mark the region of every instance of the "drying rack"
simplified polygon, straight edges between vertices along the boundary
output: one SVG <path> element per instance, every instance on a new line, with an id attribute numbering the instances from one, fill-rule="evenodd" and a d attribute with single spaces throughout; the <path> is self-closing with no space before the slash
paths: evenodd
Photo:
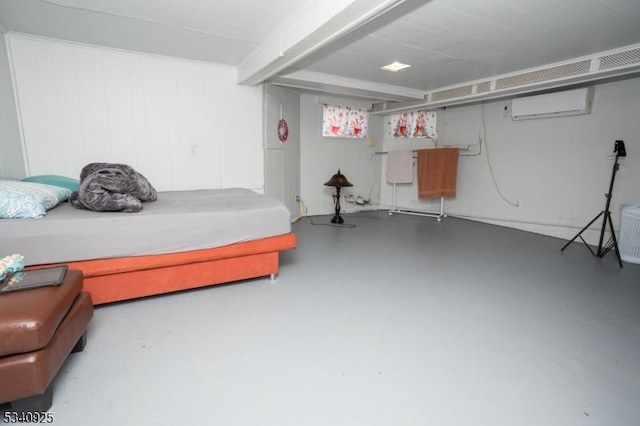
<path id="1" fill-rule="evenodd" d="M 389 211 L 389 215 L 398 214 L 403 214 L 421 216 L 432 217 L 436 218 L 439 223 L 443 218 L 447 217 L 447 215 L 444 211 L 444 196 L 440 196 L 440 208 L 439 212 L 434 212 L 415 210 L 406 209 L 398 208 L 396 202 L 396 182 L 392 183 L 393 189 L 393 206 Z M 459 149 L 470 150 L 470 145 L 466 145 L 465 148 L 461 148 Z M 444 145 L 444 147 L 451 147 L 455 145 Z M 385 154 L 388 152 L 380 152 L 380 154 Z M 415 159 L 415 150 L 413 158 Z"/>
<path id="2" fill-rule="evenodd" d="M 398 214 L 405 214 L 418 216 L 435 217 L 439 223 L 443 218 L 447 216 L 444 212 L 444 198 L 442 195 L 440 198 L 440 212 L 432 212 L 413 210 L 403 209 L 397 208 L 396 201 L 396 184 L 394 181 L 393 186 L 393 205 L 391 210 L 389 210 L 389 215 Z"/>

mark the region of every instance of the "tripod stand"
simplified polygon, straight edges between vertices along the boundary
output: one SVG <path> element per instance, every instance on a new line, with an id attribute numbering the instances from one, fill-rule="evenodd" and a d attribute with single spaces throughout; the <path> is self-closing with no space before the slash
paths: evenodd
<path id="1" fill-rule="evenodd" d="M 592 220 L 568 242 L 562 247 L 561 251 L 563 251 L 575 240 L 579 237 L 593 255 L 600 258 L 604 257 L 612 248 L 615 250 L 616 256 L 620 267 L 623 267 L 617 241 L 613 227 L 610 210 L 610 206 L 612 194 L 616 173 L 619 168 L 619 157 L 626 157 L 626 152 L 623 140 L 615 141 L 614 151 L 616 154 L 608 193 L 605 195 L 607 199 L 605 209 L 602 211 Z M 581 234 L 602 216 L 604 216 L 599 239 L 599 243 L 596 251 L 594 252 L 584 239 Z M 603 245 L 607 223 L 609 226 L 609 230 L 611 235 L 608 241 Z"/>

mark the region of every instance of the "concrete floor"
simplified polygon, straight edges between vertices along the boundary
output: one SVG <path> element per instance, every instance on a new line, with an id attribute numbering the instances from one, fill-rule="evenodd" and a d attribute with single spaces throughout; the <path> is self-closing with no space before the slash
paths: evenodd
<path id="1" fill-rule="evenodd" d="M 90 326 L 86 351 L 71 356 L 56 379 L 52 411 L 57 425 L 174 425 L 277 426 L 474 425 L 507 426 L 640 425 L 640 265 L 626 263 L 621 270 L 613 252 L 598 260 L 577 242 L 561 253 L 562 240 L 455 218 L 436 219 L 376 212 L 344 216 L 351 229 L 313 225 L 328 223 L 328 217 L 304 218 L 294 225 L 300 247 L 281 256 L 281 273 L 275 283 L 262 279 L 99 307 Z"/>

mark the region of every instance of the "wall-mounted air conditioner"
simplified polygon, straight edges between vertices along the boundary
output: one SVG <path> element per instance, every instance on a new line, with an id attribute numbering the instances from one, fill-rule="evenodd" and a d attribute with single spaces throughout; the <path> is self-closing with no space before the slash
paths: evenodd
<path id="1" fill-rule="evenodd" d="M 512 99 L 511 114 L 512 119 L 517 120 L 556 117 L 590 114 L 593 101 L 594 88 L 591 87 L 577 89 L 557 92 L 527 97 Z"/>

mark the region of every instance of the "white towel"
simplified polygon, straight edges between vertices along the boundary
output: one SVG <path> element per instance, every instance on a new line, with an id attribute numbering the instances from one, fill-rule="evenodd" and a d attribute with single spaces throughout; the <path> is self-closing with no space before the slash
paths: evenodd
<path id="1" fill-rule="evenodd" d="M 387 183 L 412 183 L 414 178 L 413 165 L 413 151 L 409 150 L 402 151 L 389 151 L 387 155 Z"/>

